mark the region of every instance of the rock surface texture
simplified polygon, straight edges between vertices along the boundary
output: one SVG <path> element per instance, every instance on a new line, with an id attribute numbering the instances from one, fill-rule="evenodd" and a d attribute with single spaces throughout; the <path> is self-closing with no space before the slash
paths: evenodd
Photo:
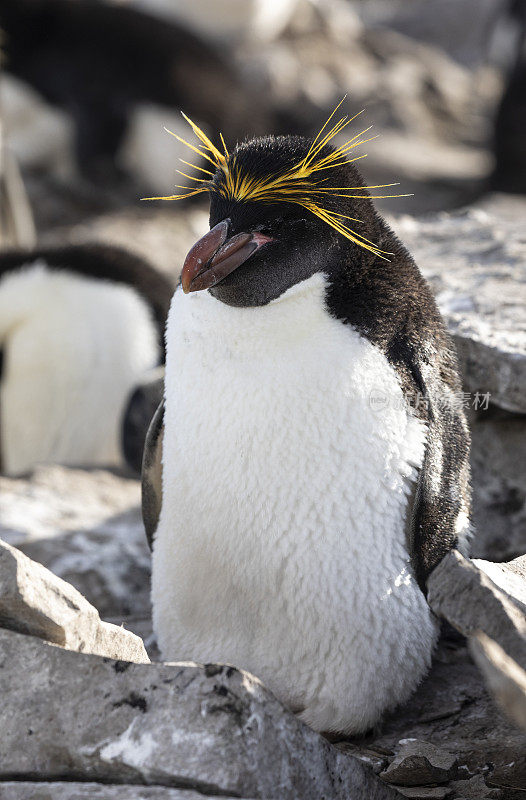
<path id="1" fill-rule="evenodd" d="M 285 710 L 255 677 L 231 667 L 173 664 L 143 665 L 75 653 L 52 646 L 30 636 L 0 630 L 0 691 L 3 699 L 0 777 L 31 781 L 36 773 L 44 781 L 83 780 L 108 783 L 149 784 L 192 790 L 201 794 L 239 797 L 362 800 L 390 800 L 397 795 L 361 763 L 343 754 Z"/>
<path id="2" fill-rule="evenodd" d="M 175 789 L 162 786 L 143 786 L 131 784 L 108 785 L 94 782 L 45 781 L 41 782 L 21 781 L 7 781 L 0 785 L 0 800 L 203 800 L 204 795 L 199 792 L 188 789 Z M 206 795 L 207 800 L 219 800 L 218 795 Z M 225 799 L 226 795 L 220 795 L 221 800 Z M 252 800 L 252 798 L 241 798 L 241 800 Z"/>
<path id="3" fill-rule="evenodd" d="M 526 617 L 524 605 L 521 601 L 523 586 L 519 593 L 519 599 L 513 597 L 519 571 L 526 562 L 526 556 L 511 563 L 511 568 L 507 565 L 511 578 L 506 582 L 504 566 L 500 566 L 500 586 L 493 582 L 483 570 L 477 566 L 477 562 L 464 558 L 458 551 L 452 550 L 435 569 L 428 580 L 428 601 L 434 612 L 448 621 L 455 629 L 468 638 L 481 631 L 498 643 L 508 655 L 526 669 Z M 488 562 L 480 562 L 484 565 Z"/>
<path id="4" fill-rule="evenodd" d="M 515 661 L 494 641 L 480 631 L 470 640 L 470 649 L 475 661 L 481 670 L 492 693 L 498 703 L 508 717 L 524 730 L 526 730 L 526 671 Z"/>
<path id="5" fill-rule="evenodd" d="M 410 739 L 400 742 L 401 746 L 396 756 L 385 771 L 379 774 L 386 782 L 407 787 L 443 784 L 456 777 L 458 762 L 456 757 L 447 752 L 425 742 Z"/>
<path id="6" fill-rule="evenodd" d="M 439 306 L 457 346 L 466 392 L 490 393 L 490 402 L 503 410 L 526 414 L 526 320 L 524 307 L 526 298 L 526 244 L 521 223 L 526 205 L 524 200 L 514 201 L 498 195 L 469 209 L 449 214 L 443 213 L 422 218 L 403 217 L 393 220 L 393 226 L 411 252 L 435 292 Z"/>
<path id="7" fill-rule="evenodd" d="M 149 662 L 142 639 L 123 628 L 101 621 L 97 610 L 72 586 L 23 554 L 0 540 L 0 627 L 40 638 L 70 650 L 141 663 Z"/>
<path id="8" fill-rule="evenodd" d="M 150 615 L 149 588 L 150 558 L 139 508 L 140 492 L 138 481 L 103 470 L 69 469 L 57 466 L 37 467 L 29 478 L 14 478 L 0 477 L 0 538 L 16 547 L 73 585 L 94 605 L 103 617 L 121 622 L 125 617 L 142 618 Z"/>

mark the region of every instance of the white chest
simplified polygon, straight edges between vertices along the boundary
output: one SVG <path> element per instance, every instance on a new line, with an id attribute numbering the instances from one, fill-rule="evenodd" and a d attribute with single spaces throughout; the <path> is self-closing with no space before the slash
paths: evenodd
<path id="1" fill-rule="evenodd" d="M 203 292 L 185 297 L 179 290 L 175 295 L 168 324 L 164 456 L 163 507 L 154 550 L 153 600 L 156 627 L 164 657 L 230 661 L 254 671 L 291 704 L 304 708 L 307 696 L 320 694 L 320 665 L 307 671 L 304 664 L 323 658 L 325 671 L 357 649 L 356 638 L 395 610 L 397 592 L 401 608 L 424 610 L 423 598 L 410 575 L 405 539 L 405 518 L 412 482 L 423 455 L 425 429 L 405 411 L 396 375 L 380 352 L 354 330 L 329 316 L 324 307 L 324 280 L 318 274 L 262 309 L 230 309 Z M 370 397 L 379 391 L 385 394 L 387 406 L 379 410 Z M 296 674 L 294 692 L 287 694 L 292 669 Z"/>

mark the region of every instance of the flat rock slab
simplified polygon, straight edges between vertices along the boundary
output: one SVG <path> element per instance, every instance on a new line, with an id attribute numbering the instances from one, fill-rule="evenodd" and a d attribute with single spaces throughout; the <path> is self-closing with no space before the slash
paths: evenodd
<path id="1" fill-rule="evenodd" d="M 394 800 L 396 794 L 358 761 L 340 752 L 286 711 L 255 677 L 230 667 L 183 664 L 133 664 L 80 654 L 49 645 L 35 638 L 4 630 L 0 632 L 0 694 L 2 698 L 2 746 L 0 756 L 0 778 L 59 780 L 68 779 L 110 783 L 152 784 L 193 790 L 207 795 L 312 800 Z"/>
<path id="2" fill-rule="evenodd" d="M 74 651 L 96 654 L 124 660 L 145 663 L 149 661 L 142 640 L 134 634 L 120 627 L 101 621 L 97 610 L 72 586 L 59 578 L 40 564 L 33 561 L 17 549 L 0 540 L 0 627 L 32 635 Z"/>
<path id="3" fill-rule="evenodd" d="M 506 565 L 501 565 L 500 586 L 506 585 L 506 591 L 498 586 L 472 561 L 463 557 L 458 551 L 452 550 L 440 563 L 431 574 L 428 580 L 428 601 L 434 612 L 445 619 L 455 628 L 465 636 L 470 637 L 481 631 L 492 639 L 513 659 L 524 669 L 526 668 L 526 618 L 521 600 L 514 599 L 513 593 L 518 579 L 516 568 L 510 569 L 510 580 L 506 582 L 504 572 Z"/>
<path id="4" fill-rule="evenodd" d="M 202 800 L 205 796 L 201 793 L 190 790 L 178 789 L 172 789 L 165 786 L 140 786 L 131 784 L 111 785 L 89 782 L 85 783 L 73 782 L 45 782 L 9 781 L 0 783 L 0 800 Z M 207 800 L 229 800 L 228 796 L 222 795 L 222 797 L 206 795 Z M 243 798 L 240 800 L 253 800 L 250 798 Z"/>
<path id="5" fill-rule="evenodd" d="M 458 761 L 456 756 L 427 742 L 414 739 L 400 741 L 400 749 L 386 770 L 380 773 L 380 777 L 387 782 L 399 786 L 422 786 L 446 783 L 456 777 Z"/>
<path id="6" fill-rule="evenodd" d="M 137 480 L 123 477 L 102 469 L 87 470 L 55 466 L 40 466 L 30 476 L 16 479 L 0 476 L 0 538 L 17 547 L 74 586 L 97 608 L 101 616 L 122 619 L 127 616 L 143 618 L 151 614 L 149 595 L 150 579 L 150 556 L 140 512 L 140 486 Z"/>
<path id="7" fill-rule="evenodd" d="M 506 563 L 498 563 L 480 559 L 474 559 L 473 563 L 481 570 L 500 588 L 513 598 L 514 602 L 521 604 L 526 614 L 526 555 L 515 559 Z"/>

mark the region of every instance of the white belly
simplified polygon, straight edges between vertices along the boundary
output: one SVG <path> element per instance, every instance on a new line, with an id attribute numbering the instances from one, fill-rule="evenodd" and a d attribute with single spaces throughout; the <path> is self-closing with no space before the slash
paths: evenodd
<path id="1" fill-rule="evenodd" d="M 323 307 L 324 281 L 318 274 L 263 308 L 229 308 L 206 293 L 174 296 L 168 324 L 163 489 L 163 504 L 153 555 L 154 624 L 164 659 L 227 662 L 254 672 L 286 703 L 318 730 L 361 731 L 375 722 L 381 713 L 407 697 L 428 667 L 436 629 L 424 598 L 412 577 L 406 545 L 405 518 L 412 482 L 423 455 L 425 428 L 405 410 L 397 377 L 381 353 L 351 328 L 329 317 Z M 370 393 L 381 389 L 389 400 L 386 409 L 372 408 Z"/>
<path id="2" fill-rule="evenodd" d="M 4 372 L 0 388 L 1 438 L 4 471 L 15 475 L 40 462 L 52 462 L 80 465 L 108 465 L 121 463 L 120 437 L 123 411 L 130 392 L 145 371 L 156 365 L 159 356 L 156 330 L 145 302 L 128 286 L 78 276 L 68 272 L 47 269 L 43 263 L 35 262 L 26 269 L 5 275 L 0 282 L 0 346 L 5 352 Z"/>

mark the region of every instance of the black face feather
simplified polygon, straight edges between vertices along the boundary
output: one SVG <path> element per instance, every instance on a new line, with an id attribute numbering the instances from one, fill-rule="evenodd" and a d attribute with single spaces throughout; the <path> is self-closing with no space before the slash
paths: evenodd
<path id="1" fill-rule="evenodd" d="M 310 277 L 316 272 L 333 273 L 347 256 L 355 260 L 357 267 L 364 261 L 368 262 L 372 254 L 351 241 L 309 210 L 296 202 L 287 202 L 286 192 L 281 200 L 276 202 L 232 199 L 225 197 L 225 174 L 220 169 L 214 176 L 210 193 L 210 227 L 224 220 L 229 220 L 229 237 L 242 233 L 259 232 L 271 237 L 273 241 L 263 246 L 241 266 L 208 291 L 215 297 L 232 306 L 261 306 L 277 298 L 294 285 Z M 240 174 L 248 176 L 255 181 L 265 181 L 269 176 L 282 174 L 299 162 L 307 155 L 313 141 L 298 137 L 267 137 L 242 144 L 232 154 Z M 353 223 L 353 229 L 367 239 L 376 243 L 375 237 L 379 231 L 378 220 L 362 178 L 353 164 L 345 164 L 323 172 L 323 187 L 359 187 L 359 197 L 332 196 L 328 193 L 321 196 L 324 208 L 360 221 Z M 321 154 L 336 152 L 332 147 L 326 145 Z"/>

